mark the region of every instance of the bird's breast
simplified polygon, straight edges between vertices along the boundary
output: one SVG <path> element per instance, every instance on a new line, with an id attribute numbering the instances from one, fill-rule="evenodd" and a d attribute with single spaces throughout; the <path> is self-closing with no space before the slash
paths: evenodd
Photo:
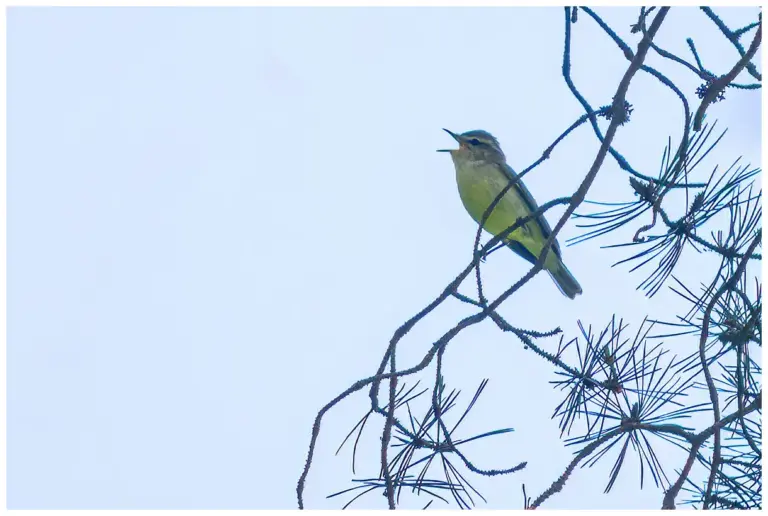
<path id="1" fill-rule="evenodd" d="M 501 191 L 506 183 L 505 179 L 495 167 L 481 164 L 475 166 L 470 162 L 456 167 L 456 179 L 460 196 L 465 207 L 472 217 L 477 221 L 481 220 L 483 213 Z"/>
<path id="2" fill-rule="evenodd" d="M 486 210 L 499 194 L 507 185 L 509 181 L 506 175 L 501 172 L 495 164 L 466 162 L 456 165 L 456 179 L 459 192 L 462 202 L 468 212 L 476 222 L 480 222 Z M 522 200 L 513 187 L 502 198 L 485 224 L 485 229 L 495 235 L 509 227 L 517 218 L 527 214 L 527 210 Z M 530 231 L 527 224 L 515 232 L 523 231 L 527 233 Z"/>

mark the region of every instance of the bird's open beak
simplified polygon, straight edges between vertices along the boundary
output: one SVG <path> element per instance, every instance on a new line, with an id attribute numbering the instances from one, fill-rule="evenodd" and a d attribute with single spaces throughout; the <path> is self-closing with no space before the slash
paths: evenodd
<path id="1" fill-rule="evenodd" d="M 451 131 L 447 129 L 443 128 L 443 130 L 453 137 L 455 140 L 461 144 L 462 142 L 461 136 L 456 134 Z M 439 152 L 451 152 L 456 150 L 458 149 L 440 149 L 436 151 Z"/>

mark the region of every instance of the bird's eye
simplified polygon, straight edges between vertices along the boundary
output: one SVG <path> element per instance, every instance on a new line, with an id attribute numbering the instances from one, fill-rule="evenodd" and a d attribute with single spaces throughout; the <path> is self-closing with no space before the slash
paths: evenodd
<path id="1" fill-rule="evenodd" d="M 476 138 L 474 138 L 470 140 L 470 143 L 474 145 L 480 145 L 481 142 Z"/>

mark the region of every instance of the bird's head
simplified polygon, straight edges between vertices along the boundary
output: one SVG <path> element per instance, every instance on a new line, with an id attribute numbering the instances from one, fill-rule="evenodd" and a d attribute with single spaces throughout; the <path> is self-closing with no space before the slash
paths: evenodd
<path id="1" fill-rule="evenodd" d="M 442 149 L 437 152 L 449 152 L 455 161 L 484 161 L 500 163 L 505 162 L 505 156 L 500 147 L 498 140 L 488 132 L 481 130 L 474 130 L 459 134 L 454 133 L 447 129 L 443 129 L 449 134 L 459 143 L 459 149 Z"/>

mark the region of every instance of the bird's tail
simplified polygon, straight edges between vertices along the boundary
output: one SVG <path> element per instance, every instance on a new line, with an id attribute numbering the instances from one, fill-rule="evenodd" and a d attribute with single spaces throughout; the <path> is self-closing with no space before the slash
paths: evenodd
<path id="1" fill-rule="evenodd" d="M 582 294 L 582 289 L 579 283 L 564 264 L 559 259 L 554 267 L 547 270 L 561 293 L 571 299 L 574 299 L 576 295 Z"/>

